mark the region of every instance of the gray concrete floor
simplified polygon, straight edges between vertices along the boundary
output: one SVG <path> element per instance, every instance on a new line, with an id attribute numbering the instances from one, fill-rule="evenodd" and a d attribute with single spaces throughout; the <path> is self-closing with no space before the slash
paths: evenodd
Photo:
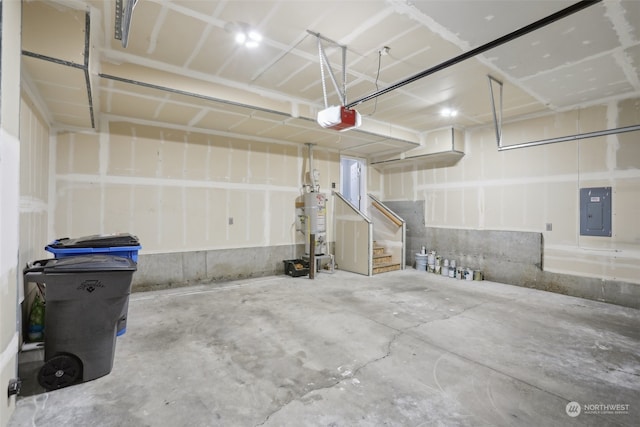
<path id="1" fill-rule="evenodd" d="M 35 394 L 19 398 L 10 426 L 492 426 L 506 425 L 543 426 L 637 426 L 640 419 L 640 311 L 561 295 L 489 282 L 466 282 L 408 269 L 369 278 L 344 272 L 319 275 L 316 280 L 283 276 L 229 283 L 132 294 L 127 333 L 117 340 L 114 368 L 108 376 L 48 393 L 36 390 L 31 376 L 25 376 L 25 389 L 31 388 Z M 565 409 L 571 401 L 579 402 L 582 413 L 571 418 Z M 610 413 L 614 403 L 620 413 Z"/>

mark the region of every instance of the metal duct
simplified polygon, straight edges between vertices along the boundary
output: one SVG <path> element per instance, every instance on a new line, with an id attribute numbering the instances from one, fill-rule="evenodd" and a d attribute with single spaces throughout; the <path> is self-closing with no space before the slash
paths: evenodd
<path id="1" fill-rule="evenodd" d="M 349 103 L 345 107 L 350 109 L 362 103 L 370 100 L 430 75 L 438 71 L 445 69 L 465 60 L 518 38 L 577 12 L 602 1 L 603 0 L 583 0 L 568 7 L 499 38 L 471 50 L 437 65 L 396 83 L 388 87 L 375 92 Z"/>

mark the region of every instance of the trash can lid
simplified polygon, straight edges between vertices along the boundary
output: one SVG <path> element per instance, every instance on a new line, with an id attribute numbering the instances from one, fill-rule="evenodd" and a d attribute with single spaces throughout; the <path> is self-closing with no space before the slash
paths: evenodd
<path id="1" fill-rule="evenodd" d="M 102 255 L 97 254 L 93 255 L 82 255 L 71 257 L 52 259 L 47 260 L 46 264 L 42 266 L 45 274 L 50 273 L 87 272 L 106 271 L 133 271 L 137 270 L 137 264 L 129 258 L 120 257 L 111 255 Z"/>
<path id="2" fill-rule="evenodd" d="M 71 239 L 72 238 L 61 238 L 56 240 L 47 246 L 58 249 L 71 248 L 98 248 L 111 247 L 134 246 L 139 246 L 140 244 L 137 237 L 128 233 L 117 233 L 113 234 L 99 234 L 80 237 Z"/>

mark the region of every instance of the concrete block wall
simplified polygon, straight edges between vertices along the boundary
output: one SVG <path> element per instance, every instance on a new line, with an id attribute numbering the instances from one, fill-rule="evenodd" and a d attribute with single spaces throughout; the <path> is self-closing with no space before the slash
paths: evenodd
<path id="1" fill-rule="evenodd" d="M 283 260 L 299 258 L 304 251 L 304 245 L 280 245 L 282 246 L 241 248 L 200 251 L 139 255 L 138 270 L 134 275 L 133 284 L 133 291 L 155 290 L 206 282 L 212 283 L 283 274 L 284 270 Z"/>
<path id="2" fill-rule="evenodd" d="M 623 281 L 563 274 L 546 271 L 543 264 L 543 234 L 533 232 L 458 229 L 429 227 L 424 225 L 424 201 L 404 202 L 384 202 L 407 222 L 407 266 L 415 268 L 415 255 L 424 246 L 430 250 L 435 250 L 443 259 L 456 260 L 456 265 L 481 270 L 486 280 L 533 288 L 636 308 L 640 308 L 640 285 Z"/>
<path id="3" fill-rule="evenodd" d="M 407 235 L 412 249 L 408 247 L 408 262 L 418 248 L 432 241 L 461 243 L 461 253 L 482 255 L 493 253 L 487 248 L 502 244 L 500 232 L 516 233 L 514 239 L 528 239 L 529 233 L 540 236 L 529 243 L 537 248 L 542 241 L 541 262 L 532 260 L 526 272 L 510 268 L 493 279 L 510 283 L 543 288 L 633 306 L 640 305 L 640 210 L 640 146 L 637 142 L 638 132 L 627 133 L 507 151 L 498 152 L 493 127 L 466 130 L 465 155 L 454 167 L 432 168 L 427 165 L 398 166 L 380 171 L 383 184 L 379 197 L 390 207 L 396 206 L 405 220 L 413 218 L 413 227 L 409 221 Z M 640 99 L 634 98 L 604 105 L 506 124 L 503 131 L 503 145 L 640 124 Z M 613 233 L 611 237 L 581 236 L 579 220 L 579 188 L 612 186 Z M 487 239 L 487 247 L 477 253 L 476 242 Z M 491 257 L 486 266 L 496 265 L 497 259 Z M 520 250 L 527 251 L 531 248 L 521 246 Z M 411 202 L 404 207 L 400 202 Z"/>

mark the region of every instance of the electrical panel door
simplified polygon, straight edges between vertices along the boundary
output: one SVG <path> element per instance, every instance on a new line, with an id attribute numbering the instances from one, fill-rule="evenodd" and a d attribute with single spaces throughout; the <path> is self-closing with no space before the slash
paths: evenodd
<path id="1" fill-rule="evenodd" d="M 580 189 L 580 234 L 587 236 L 606 236 L 610 237 L 612 234 L 612 220 L 611 187 L 598 187 L 594 188 L 584 188 Z"/>

